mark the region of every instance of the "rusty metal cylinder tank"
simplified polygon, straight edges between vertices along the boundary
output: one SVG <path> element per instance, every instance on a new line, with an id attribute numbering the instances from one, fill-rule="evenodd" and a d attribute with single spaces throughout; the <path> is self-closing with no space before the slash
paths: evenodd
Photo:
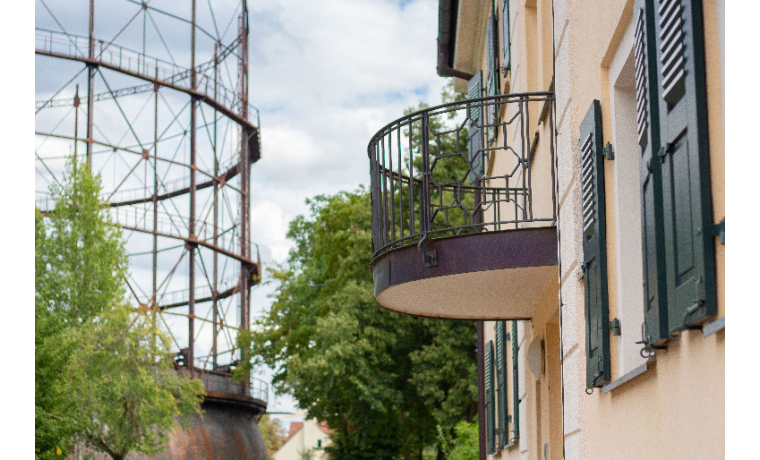
<path id="1" fill-rule="evenodd" d="M 257 424 L 258 419 L 266 411 L 268 388 L 255 385 L 244 385 L 233 380 L 230 373 L 207 371 L 200 374 L 205 388 L 205 397 L 201 407 L 201 413 L 193 417 L 181 419 L 171 434 L 170 439 L 164 451 L 150 456 L 134 456 L 135 459 L 143 459 L 167 460 L 171 459 L 194 460 L 221 460 L 232 459 L 265 460 L 269 458 L 267 452 L 265 442 Z"/>
<path id="2" fill-rule="evenodd" d="M 264 439 L 257 425 L 259 418 L 265 413 L 267 405 L 268 386 L 257 379 L 251 379 L 251 385 L 244 385 L 232 379 L 232 375 L 226 372 L 212 371 L 199 372 L 195 374 L 202 379 L 205 389 L 204 400 L 200 407 L 200 413 L 194 416 L 175 419 L 176 423 L 169 435 L 169 439 L 163 451 L 150 455 L 139 454 L 132 452 L 126 456 L 127 460 L 269 460 Z M 89 448 L 79 453 L 75 452 L 70 458 L 86 458 L 81 455 L 93 454 Z M 108 455 L 96 452 L 92 460 L 109 460 Z M 179 371 L 186 374 L 186 368 Z"/>
<path id="3" fill-rule="evenodd" d="M 192 460 L 233 459 L 264 460 L 269 458 L 263 437 L 257 425 L 258 412 L 254 409 L 245 405 L 216 401 L 205 401 L 202 406 L 202 413 L 192 418 L 183 420 L 185 427 L 175 427 L 165 451 L 151 456 L 131 456 L 128 458 L 161 460 L 178 459 Z"/>
<path id="4" fill-rule="evenodd" d="M 239 459 L 254 460 L 269 460 L 264 439 L 257 425 L 257 420 L 262 413 L 249 405 L 211 400 L 206 400 L 202 405 L 200 414 L 180 420 L 170 434 L 165 450 L 151 455 L 144 455 L 131 452 L 125 459 L 130 460 L 235 460 Z M 107 460 L 111 458 L 103 453 L 96 453 L 91 458 L 95 460 Z M 82 458 L 75 453 L 69 458 Z M 91 453 L 91 451 L 85 450 L 80 454 Z"/>

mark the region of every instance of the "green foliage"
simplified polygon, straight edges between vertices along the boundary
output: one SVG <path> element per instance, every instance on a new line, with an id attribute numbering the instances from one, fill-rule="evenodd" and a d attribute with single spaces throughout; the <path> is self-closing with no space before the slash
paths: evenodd
<path id="1" fill-rule="evenodd" d="M 142 313 L 136 314 L 126 301 L 124 285 L 126 258 L 118 227 L 113 225 L 99 200 L 100 184 L 86 166 L 78 166 L 74 158 L 69 163 L 63 186 L 52 191 L 57 197 L 56 207 L 45 220 L 37 209 L 35 217 L 35 362 L 35 450 L 39 458 L 49 458 L 68 453 L 77 442 L 108 454 L 113 458 L 123 458 L 130 450 L 148 454 L 161 448 L 173 423 L 172 417 L 197 413 L 197 404 L 204 388 L 202 383 L 179 376 L 174 370 L 167 342 L 156 326 L 155 320 Z"/>
<path id="2" fill-rule="evenodd" d="M 382 309 L 375 303 L 371 270 L 371 210 L 369 193 L 362 189 L 352 193 L 344 192 L 331 196 L 319 196 L 309 201 L 309 217 L 300 216 L 291 223 L 288 237 L 295 242 L 288 265 L 273 271 L 272 276 L 280 282 L 272 308 L 258 323 L 261 332 L 253 335 L 251 355 L 276 369 L 273 383 L 278 392 L 290 392 L 308 412 L 308 416 L 327 421 L 334 431 L 331 435 L 332 444 L 324 449 L 333 459 L 357 459 L 420 458 L 425 446 L 437 444 L 435 428 L 437 423 L 451 430 L 455 421 L 473 418 L 476 412 L 475 324 L 409 317 Z"/>
<path id="3" fill-rule="evenodd" d="M 476 189 L 468 186 L 466 178 L 469 170 L 467 144 L 468 130 L 466 125 L 457 130 L 462 123 L 463 110 L 460 110 L 431 114 L 426 121 L 427 131 L 427 162 L 430 173 L 430 216 L 432 217 L 431 230 L 438 230 L 436 237 L 452 236 L 471 232 L 472 229 L 444 230 L 472 224 Z M 423 151 L 422 120 L 412 124 L 410 129 L 405 130 L 404 135 L 411 138 L 411 151 L 406 154 L 404 164 L 408 165 L 411 154 L 413 170 L 411 176 L 420 181 L 424 170 Z M 444 88 L 442 99 L 444 103 L 456 102 L 466 99 L 463 94 L 455 93 L 451 82 Z M 398 193 L 402 194 L 401 203 L 408 202 L 408 188 L 395 192 L 394 202 L 399 202 Z M 429 104 L 421 103 L 416 107 L 406 109 L 406 115 L 429 108 Z M 419 204 L 415 199 L 414 212 L 419 214 Z M 408 166 L 404 173 L 409 175 Z M 415 190 L 415 196 L 421 191 Z"/>
<path id="4" fill-rule="evenodd" d="M 270 459 L 273 458 L 275 452 L 279 450 L 283 443 L 283 439 L 287 434 L 279 419 L 273 418 L 268 414 L 264 414 L 258 422 L 258 427 L 264 439 Z"/>
<path id="5" fill-rule="evenodd" d="M 455 425 L 453 437 L 442 429 L 440 425 L 437 427 L 439 440 L 443 451 L 449 460 L 471 460 L 479 457 L 479 441 L 478 424 L 462 421 Z"/>

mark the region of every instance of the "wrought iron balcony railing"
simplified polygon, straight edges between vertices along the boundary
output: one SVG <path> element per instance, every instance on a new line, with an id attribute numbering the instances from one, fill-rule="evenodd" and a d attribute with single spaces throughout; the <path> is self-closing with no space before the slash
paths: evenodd
<path id="1" fill-rule="evenodd" d="M 539 189 L 533 181 L 533 155 L 537 138 L 534 132 L 539 121 L 550 124 L 554 98 L 551 92 L 503 95 L 458 101 L 415 112 L 386 125 L 369 142 L 373 222 L 373 250 L 375 259 L 392 248 L 415 244 L 422 250 L 427 240 L 442 237 L 519 228 L 553 225 L 556 219 L 554 181 L 554 136 L 548 136 L 549 159 L 543 163 L 552 180 L 543 180 Z"/>

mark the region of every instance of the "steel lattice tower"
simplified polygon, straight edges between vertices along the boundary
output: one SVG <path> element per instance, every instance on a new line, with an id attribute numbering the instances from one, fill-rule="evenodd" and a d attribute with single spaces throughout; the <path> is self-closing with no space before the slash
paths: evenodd
<path id="1" fill-rule="evenodd" d="M 207 392 L 240 393 L 266 405 L 267 386 L 249 388 L 248 382 L 233 389 L 226 375 L 246 354 L 236 347 L 237 332 L 249 328 L 250 288 L 259 281 L 261 270 L 257 252 L 250 241 L 250 166 L 260 158 L 259 112 L 248 102 L 248 8 L 245 0 L 214 10 L 210 2 L 109 1 L 82 0 L 80 4 L 38 0 L 35 45 L 37 76 L 35 179 L 37 206 L 44 212 L 55 206 L 49 187 L 59 185 L 68 156 L 75 155 L 101 177 L 104 198 L 113 221 L 123 227 L 130 264 L 127 284 L 130 300 L 140 314 L 149 314 L 169 332 L 180 365 L 194 376 L 205 378 Z"/>

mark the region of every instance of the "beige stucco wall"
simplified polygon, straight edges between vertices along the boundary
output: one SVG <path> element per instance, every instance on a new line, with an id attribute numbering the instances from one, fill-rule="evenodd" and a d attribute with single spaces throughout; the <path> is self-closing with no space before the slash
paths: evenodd
<path id="1" fill-rule="evenodd" d="M 556 280 L 544 293 L 536 293 L 541 299 L 531 321 L 518 321 L 518 381 L 520 438 L 511 446 L 499 451 L 489 459 L 543 459 L 546 444 L 550 459 L 562 459 L 562 433 L 560 347 L 558 284 Z M 506 76 L 500 74 L 500 92 L 506 93 L 549 91 L 553 73 L 551 0 L 518 1 L 511 0 L 509 19 L 512 44 L 511 55 L 511 68 Z M 538 120 L 544 104 L 537 102 L 529 105 L 530 122 L 527 130 L 530 143 L 538 133 L 535 153 L 530 160 L 534 215 L 542 217 L 551 217 L 553 212 L 551 167 L 554 161 L 552 153 L 551 111 L 544 120 Z M 500 175 L 515 168 L 514 158 L 507 152 L 498 151 L 491 158 L 487 175 Z M 537 376 L 529 370 L 526 352 L 535 340 L 543 343 L 544 372 Z M 514 392 L 510 368 L 507 386 L 509 413 L 514 414 L 512 396 Z M 495 338 L 495 322 L 485 322 L 484 329 L 486 342 Z M 497 1 L 499 44 L 502 44 L 501 5 Z M 481 11 L 483 17 L 481 35 L 485 35 L 485 21 L 490 13 L 490 4 Z M 514 106 L 507 106 L 502 113 L 502 120 L 509 119 L 513 114 Z M 480 48 L 480 66 L 485 72 L 486 58 L 484 47 Z M 507 364 L 512 362 L 512 349 L 507 346 Z M 546 226 L 545 222 L 521 226 Z M 511 323 L 507 321 L 507 331 L 511 332 Z M 496 142 L 501 146 L 502 140 L 500 134 Z M 500 48 L 499 53 L 500 66 L 502 53 Z M 513 136 L 517 133 L 507 132 Z"/>
<path id="2" fill-rule="evenodd" d="M 566 459 L 629 458 L 722 458 L 724 449 L 725 336 L 723 331 L 705 338 L 699 330 L 686 332 L 680 342 L 670 342 L 666 350 L 658 351 L 656 364 L 646 372 L 606 394 L 598 390 L 590 395 L 585 394 L 585 333 L 582 283 L 577 276 L 582 258 L 580 223 L 577 218 L 580 212 L 579 172 L 576 158 L 580 156 L 578 141 L 580 122 L 594 99 L 602 101 L 604 143 L 612 142 L 611 134 L 609 66 L 632 16 L 632 0 L 609 0 L 601 9 L 598 2 L 589 0 L 555 0 L 556 86 L 558 121 L 559 183 L 561 200 L 563 325 L 564 425 Z M 724 218 L 724 179 L 723 120 L 721 66 L 716 9 L 713 0 L 706 0 L 704 4 L 705 24 L 713 206 L 715 223 Z M 613 163 L 605 162 L 607 213 L 607 235 L 610 318 L 617 317 L 616 253 Z M 718 316 L 725 316 L 724 246 L 717 244 L 716 248 L 718 281 Z M 619 338 L 611 336 L 613 380 L 621 377 L 617 366 Z"/>
<path id="3" fill-rule="evenodd" d="M 558 275 L 563 306 L 560 320 L 558 288 L 546 290 L 531 322 L 519 322 L 520 410 L 520 442 L 490 458 L 507 459 L 544 459 L 543 445 L 549 443 L 549 459 L 561 459 L 563 446 L 566 459 L 722 458 L 724 449 L 725 334 L 724 330 L 704 338 L 701 331 L 686 331 L 682 339 L 657 352 L 656 362 L 647 371 L 605 394 L 597 389 L 589 396 L 585 391 L 585 336 L 583 280 L 578 277 L 582 260 L 579 126 L 594 98 L 601 101 L 604 143 L 613 142 L 612 133 L 610 67 L 633 17 L 633 0 L 607 0 L 602 5 L 597 0 L 553 0 L 553 36 L 552 31 L 552 2 L 548 0 L 511 0 L 512 68 L 507 78 L 501 77 L 501 92 L 546 91 L 554 74 L 556 101 L 556 137 L 561 266 Z M 710 163 L 714 223 L 725 218 L 723 71 L 722 0 L 704 0 Z M 484 35 L 490 4 L 478 0 L 464 1 L 470 20 L 458 35 L 455 67 L 472 73 L 485 68 Z M 627 291 L 618 291 L 616 216 L 614 162 L 605 161 L 608 271 L 610 318 L 620 317 L 617 298 Z M 533 161 L 534 188 L 550 187 L 549 127 L 540 125 L 534 117 L 529 132 L 539 131 L 539 147 Z M 524 352 L 536 337 L 545 342 L 545 373 L 539 380 L 528 370 Z M 716 243 L 718 317 L 725 317 L 725 246 Z M 627 368 L 621 366 L 621 338 L 611 335 L 612 379 L 619 379 Z M 496 156 L 488 167 L 493 175 L 510 168 L 511 162 Z M 485 322 L 485 341 L 494 339 L 494 322 Z M 458 89 L 466 88 L 466 82 L 458 81 Z M 540 209 L 552 203 L 540 202 Z"/>

